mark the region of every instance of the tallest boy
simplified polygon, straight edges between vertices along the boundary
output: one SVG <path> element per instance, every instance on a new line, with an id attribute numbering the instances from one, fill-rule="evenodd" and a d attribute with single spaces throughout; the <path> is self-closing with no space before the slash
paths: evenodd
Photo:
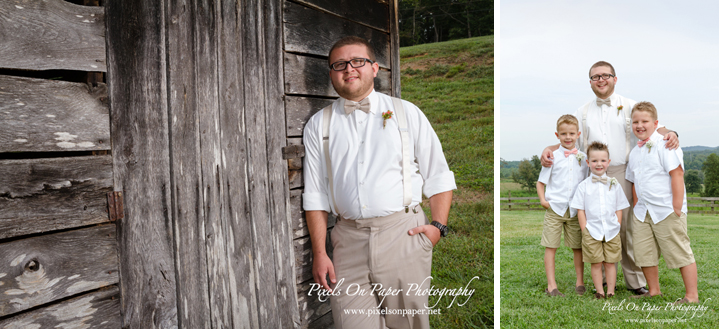
<path id="1" fill-rule="evenodd" d="M 341 97 L 311 118 L 305 127 L 303 140 L 305 148 L 303 205 L 312 243 L 314 280 L 327 289 L 335 289 L 331 298 L 332 313 L 336 327 L 345 329 L 404 328 L 429 328 L 428 295 L 418 294 L 416 288 L 429 289 L 432 248 L 447 231 L 446 225 L 455 181 L 442 152 L 441 144 L 424 114 L 413 104 L 374 91 L 374 80 L 379 69 L 371 45 L 362 38 L 347 37 L 338 41 L 329 52 L 330 76 L 334 88 Z M 329 259 L 325 249 L 327 218 L 330 211 L 337 215 L 338 220 L 332 232 L 333 260 Z M 422 191 L 429 198 L 433 221 L 430 225 L 419 205 L 422 200 Z M 378 287 L 395 292 L 402 288 L 401 293 L 378 297 Z M 365 290 L 365 294 L 357 293 L 358 288 Z"/>
<path id="2" fill-rule="evenodd" d="M 579 120 L 581 134 L 579 140 L 579 148 L 585 152 L 588 145 L 594 141 L 598 141 L 608 146 L 611 162 L 606 175 L 616 178 L 620 183 L 630 204 L 632 204 L 632 196 L 631 183 L 625 180 L 625 175 L 629 153 L 638 140 L 631 131 L 631 111 L 636 102 L 614 93 L 615 85 L 618 80 L 613 66 L 609 62 L 599 61 L 590 68 L 589 74 L 591 89 L 597 97 L 578 109 L 573 115 Z M 632 211 L 624 211 L 620 229 L 620 236 L 622 243 L 622 255 L 621 264 L 627 289 L 640 295 L 649 291 L 645 288 L 646 282 L 642 269 L 635 264 L 633 249 L 631 221 L 628 216 Z M 670 149 L 678 148 L 679 143 L 677 133 L 662 127 L 656 130 L 668 140 L 666 146 Z M 543 166 L 548 167 L 552 164 L 552 152 L 557 149 L 558 145 L 547 147 L 543 152 L 541 159 Z"/>

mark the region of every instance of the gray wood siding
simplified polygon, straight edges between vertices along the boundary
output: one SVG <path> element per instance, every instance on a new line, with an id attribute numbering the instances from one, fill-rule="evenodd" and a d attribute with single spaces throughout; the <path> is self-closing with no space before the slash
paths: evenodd
<path id="1" fill-rule="evenodd" d="M 0 67 L 5 68 L 35 70 L 46 70 L 57 69 L 106 72 L 104 26 L 104 12 L 102 7 L 79 6 L 60 0 L 28 1 L 6 0 L 0 2 L 0 63 Z"/>
<path id="2" fill-rule="evenodd" d="M 114 225 L 102 225 L 88 228 L 12 241 L 0 245 L 0 313 L 0 317 L 12 314 L 59 299 L 118 283 L 118 260 L 115 251 L 117 247 Z"/>
<path id="3" fill-rule="evenodd" d="M 14 160 L 0 160 L 0 223 L 0 239 L 100 223 L 108 222 L 106 194 L 112 190 L 112 160 L 110 156 L 90 156 L 87 157 Z"/>
<path id="4" fill-rule="evenodd" d="M 0 75 L 0 123 L 3 127 L 0 131 L 0 152 L 76 151 L 91 150 L 109 150 L 109 111 L 107 103 L 107 90 L 105 84 L 99 84 L 96 88 L 86 84 L 61 81 L 38 79 Z"/>

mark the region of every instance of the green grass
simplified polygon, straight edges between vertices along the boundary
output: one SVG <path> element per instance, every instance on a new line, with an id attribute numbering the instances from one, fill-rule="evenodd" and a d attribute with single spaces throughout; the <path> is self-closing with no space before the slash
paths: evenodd
<path id="1" fill-rule="evenodd" d="M 400 48 L 401 68 L 402 98 L 415 104 L 425 113 L 439 137 L 450 168 L 454 172 L 458 187 L 449 216 L 450 234 L 439 242 L 433 251 L 432 285 L 439 289 L 445 288 L 452 289 L 466 288 L 476 290 L 470 298 L 459 296 L 451 307 L 452 299 L 448 296 L 442 297 L 436 307 L 441 309 L 441 314 L 430 316 L 431 328 L 484 328 L 493 327 L 494 312 L 493 255 L 493 137 L 494 133 L 493 84 L 493 37 L 490 36 Z M 430 305 L 434 305 L 439 299 L 433 296 L 430 300 Z M 428 204 L 425 204 L 426 213 L 430 216 Z"/>
<path id="2" fill-rule="evenodd" d="M 668 270 L 662 258 L 659 266 L 660 286 L 665 297 L 637 302 L 629 299 L 631 293 L 627 291 L 620 270 L 617 279 L 617 295 L 610 302 L 594 300 L 591 291 L 592 284 L 588 264 L 585 264 L 585 284 L 589 292 L 583 296 L 576 295 L 573 291 L 575 279 L 571 250 L 563 246 L 556 253 L 556 276 L 559 289 L 567 296 L 563 298 L 549 298 L 543 292 L 546 287 L 546 279 L 543 263 L 544 248 L 540 244 L 544 211 L 501 211 L 501 278 L 500 297 L 502 301 L 500 313 L 502 328 L 552 328 L 562 326 L 573 328 L 594 327 L 600 323 L 604 327 L 637 328 L 662 328 L 662 323 L 629 323 L 630 319 L 646 318 L 650 321 L 671 321 L 682 316 L 682 312 L 664 309 L 668 304 L 684 295 L 683 281 L 678 269 Z M 716 247 L 716 238 L 719 233 L 719 215 L 696 215 L 690 214 L 688 220 L 688 232 L 698 268 L 700 300 L 709 308 L 699 317 L 699 312 L 693 319 L 691 311 L 686 317 L 671 324 L 671 328 L 709 328 L 719 326 L 719 297 L 719 253 Z M 610 314 L 605 305 L 618 306 L 624 300 L 622 308 Z M 636 302 L 637 309 L 626 310 L 629 302 Z M 650 313 L 647 307 L 656 307 L 661 309 Z"/>

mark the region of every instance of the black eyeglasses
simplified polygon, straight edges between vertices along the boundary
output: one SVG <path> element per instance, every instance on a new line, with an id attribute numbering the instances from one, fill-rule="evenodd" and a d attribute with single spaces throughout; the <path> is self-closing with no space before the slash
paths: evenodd
<path id="1" fill-rule="evenodd" d="M 347 66 L 347 64 L 350 64 L 352 68 L 357 68 L 362 67 L 368 62 L 372 64 L 376 62 L 366 58 L 355 58 L 348 61 L 338 61 L 334 63 L 331 64 L 330 67 L 332 70 L 339 71 L 345 70 Z"/>
<path id="2" fill-rule="evenodd" d="M 600 80 L 600 78 L 604 80 L 607 80 L 614 77 L 614 75 L 608 74 L 603 74 L 601 75 L 595 75 L 590 77 L 590 78 L 592 81 L 596 81 Z"/>

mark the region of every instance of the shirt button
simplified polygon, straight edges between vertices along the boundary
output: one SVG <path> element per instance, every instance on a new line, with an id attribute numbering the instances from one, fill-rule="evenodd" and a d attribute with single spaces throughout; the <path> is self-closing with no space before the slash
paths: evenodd
<path id="1" fill-rule="evenodd" d="M 365 209 L 368 207 L 365 205 L 364 204 L 362 208 Z"/>
<path id="2" fill-rule="evenodd" d="M 365 121 L 359 121 L 360 125 L 361 124 Z"/>
<path id="3" fill-rule="evenodd" d="M 360 185 L 364 185 L 364 182 L 360 182 Z"/>

